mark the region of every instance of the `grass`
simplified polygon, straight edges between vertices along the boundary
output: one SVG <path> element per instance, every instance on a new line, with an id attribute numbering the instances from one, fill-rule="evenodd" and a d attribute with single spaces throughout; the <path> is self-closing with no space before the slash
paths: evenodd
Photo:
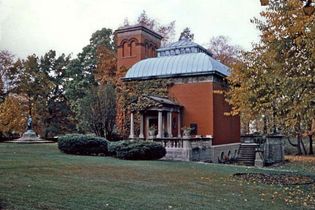
<path id="1" fill-rule="evenodd" d="M 67 155 L 59 152 L 56 144 L 32 145 L 24 145 L 1 143 L 0 148 L 0 209 L 84 209 L 200 209 L 299 209 L 315 208 L 315 185 L 299 186 L 284 186 L 268 185 L 237 180 L 232 177 L 233 173 L 249 172 L 282 173 L 288 170 L 294 171 L 295 173 L 313 175 L 315 171 L 313 163 L 302 163 L 296 160 L 282 167 L 262 169 L 234 166 L 188 162 L 154 161 L 128 161 L 120 160 L 109 157 L 98 157 Z"/>

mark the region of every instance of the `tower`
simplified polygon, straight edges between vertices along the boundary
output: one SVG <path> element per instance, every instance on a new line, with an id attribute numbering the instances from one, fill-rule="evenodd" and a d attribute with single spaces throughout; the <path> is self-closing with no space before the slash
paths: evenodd
<path id="1" fill-rule="evenodd" d="M 155 32 L 149 29 L 142 25 L 134 25 L 132 26 L 128 26 L 119 28 L 115 32 L 116 40 L 115 38 L 117 49 L 117 69 L 119 69 L 123 66 L 128 69 L 134 64 L 143 59 L 152 57 L 156 57 L 156 49 L 160 48 L 162 36 Z"/>

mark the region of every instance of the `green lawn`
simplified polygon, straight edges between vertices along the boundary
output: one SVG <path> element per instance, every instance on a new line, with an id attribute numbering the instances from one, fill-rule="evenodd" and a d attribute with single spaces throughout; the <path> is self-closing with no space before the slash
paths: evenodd
<path id="1" fill-rule="evenodd" d="M 299 186 L 276 186 L 237 180 L 232 177 L 233 173 L 261 171 L 268 173 L 282 173 L 289 169 L 299 173 L 314 175 L 315 171 L 313 163 L 302 164 L 295 162 L 276 168 L 258 169 L 239 166 L 234 166 L 188 162 L 152 161 L 125 161 L 107 157 L 76 156 L 63 154 L 57 148 L 57 144 L 33 145 L 24 145 L 1 143 L 0 148 L 0 209 L 85 209 L 196 209 L 298 209 L 315 208 L 315 185 Z"/>

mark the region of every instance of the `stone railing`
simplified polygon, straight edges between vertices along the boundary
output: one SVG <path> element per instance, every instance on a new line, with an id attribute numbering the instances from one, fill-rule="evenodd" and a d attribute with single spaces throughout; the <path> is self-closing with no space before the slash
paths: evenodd
<path id="1" fill-rule="evenodd" d="M 161 143 L 165 148 L 183 148 L 184 146 L 183 141 L 185 140 L 178 138 L 169 138 L 165 139 L 156 139 L 153 141 Z"/>
<path id="2" fill-rule="evenodd" d="M 247 134 L 249 135 L 243 135 L 241 138 L 241 142 L 244 143 L 255 143 L 257 144 L 256 153 L 256 157 L 258 164 L 256 165 L 270 165 L 276 163 L 283 162 L 284 160 L 284 136 L 277 134 L 262 136 L 264 135 Z"/>
<path id="3" fill-rule="evenodd" d="M 177 160 L 190 161 L 192 160 L 197 161 L 204 160 L 202 159 L 208 160 L 210 157 L 210 148 L 212 144 L 211 138 L 163 138 L 161 139 L 155 139 L 152 141 L 162 144 L 166 149 L 167 153 L 164 159 L 173 160 Z"/>

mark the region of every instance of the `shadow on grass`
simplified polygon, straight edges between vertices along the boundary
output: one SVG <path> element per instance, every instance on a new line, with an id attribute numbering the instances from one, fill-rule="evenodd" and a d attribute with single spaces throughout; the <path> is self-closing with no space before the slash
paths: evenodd
<path id="1" fill-rule="evenodd" d="M 5 210 L 6 206 L 6 205 L 2 199 L 0 199 L 0 210 Z"/>

